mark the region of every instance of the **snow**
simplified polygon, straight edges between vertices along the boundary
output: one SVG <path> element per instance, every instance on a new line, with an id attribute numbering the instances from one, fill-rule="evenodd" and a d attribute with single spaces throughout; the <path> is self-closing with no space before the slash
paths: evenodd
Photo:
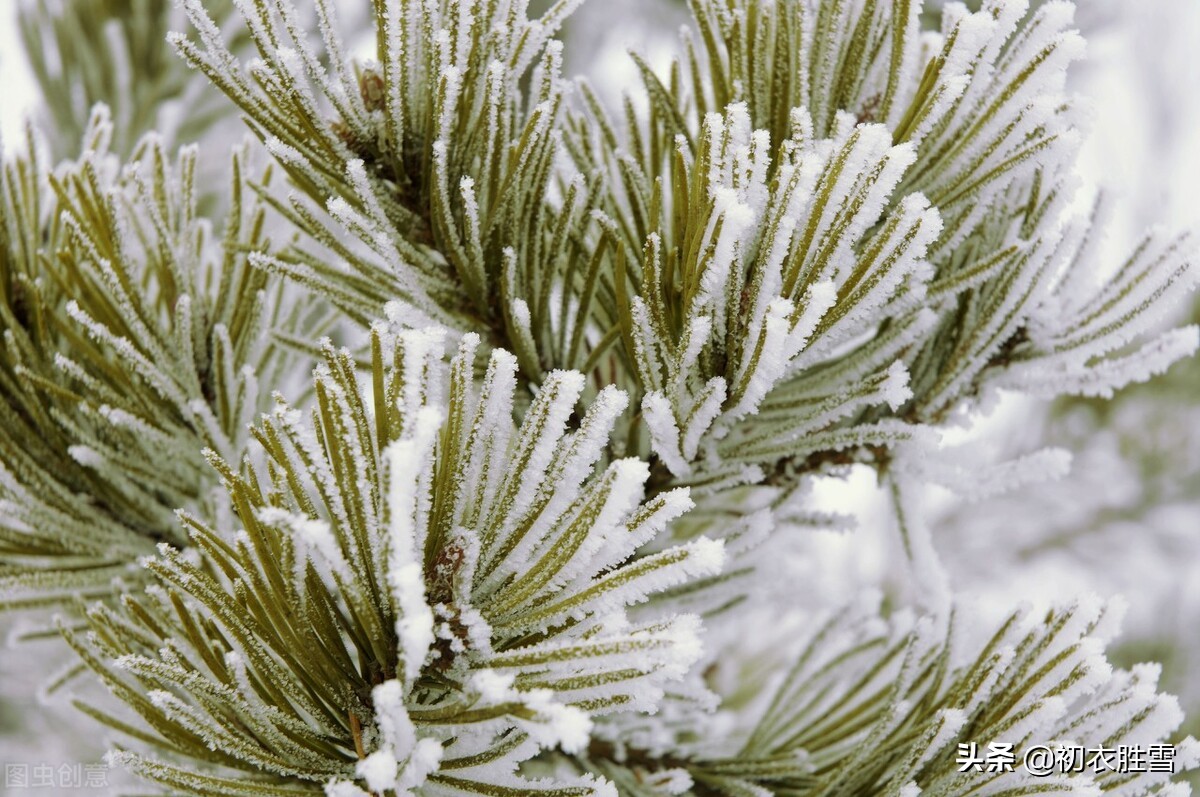
<path id="1" fill-rule="evenodd" d="M 707 432 L 719 415 L 727 396 L 724 377 L 713 377 L 704 386 L 688 419 L 682 442 L 682 456 L 688 460 L 695 459 L 702 436 Z"/>
<path id="2" fill-rule="evenodd" d="M 690 496 L 690 490 L 686 487 L 678 487 L 660 494 L 644 505 L 636 524 L 630 524 L 630 531 L 639 544 L 646 542 L 655 537 L 672 521 L 690 511 L 695 505 Z"/>
<path id="3" fill-rule="evenodd" d="M 511 310 L 513 319 L 516 326 L 516 331 L 522 348 L 531 353 L 536 352 L 536 346 L 530 309 L 526 301 L 521 298 L 514 298 L 511 303 Z"/>
<path id="4" fill-rule="evenodd" d="M 94 469 L 99 469 L 105 466 L 105 460 L 103 456 L 93 448 L 83 445 L 72 445 L 68 447 L 68 452 L 72 458 L 81 465 Z"/>
<path id="5" fill-rule="evenodd" d="M 417 511 L 418 492 L 428 472 L 425 463 L 430 457 L 443 417 L 441 410 L 433 407 L 422 407 L 417 413 L 412 437 L 393 442 L 385 452 L 388 463 L 388 506 L 390 517 L 388 548 L 388 581 L 397 605 L 396 628 L 406 681 L 411 684 L 417 676 L 434 641 L 433 613 L 425 600 L 423 568 L 417 554 L 420 550 Z"/>
<path id="6" fill-rule="evenodd" d="M 522 691 L 514 688 L 515 673 L 499 673 L 489 668 L 472 672 L 469 684 L 478 694 L 480 700 L 484 706 L 515 702 L 523 704 L 535 715 L 533 719 L 514 718 L 517 724 L 529 734 L 540 748 L 560 747 L 564 752 L 573 753 L 581 751 L 589 742 L 592 725 L 591 719 L 585 711 L 573 706 L 567 706 L 555 701 L 553 692 L 547 689 L 537 689 Z"/>
<path id="7" fill-rule="evenodd" d="M 556 370 L 550 373 L 542 385 L 534 406 L 527 415 L 522 431 L 538 430 L 538 434 L 526 436 L 522 443 L 522 452 L 528 451 L 524 472 L 510 473 L 510 479 L 517 481 L 515 495 L 508 513 L 511 518 L 519 518 L 533 502 L 540 489 L 548 467 L 564 433 L 567 419 L 571 415 L 584 387 L 584 376 L 577 372 Z M 535 418 L 536 427 L 530 423 Z"/>
<path id="8" fill-rule="evenodd" d="M 477 670 L 472 674 L 470 684 L 473 689 L 477 691 L 485 705 L 496 705 L 508 700 L 513 693 L 514 674 L 502 674 L 490 669 Z"/>
<path id="9" fill-rule="evenodd" d="M 711 230 L 720 222 L 720 227 L 711 261 L 706 265 L 701 280 L 700 296 L 719 302 L 722 296 L 736 257 L 740 254 L 742 235 L 753 226 L 756 220 L 756 209 L 744 203 L 734 189 L 721 185 L 715 185 L 712 190 L 714 209 L 709 225 Z"/>
<path id="10" fill-rule="evenodd" d="M 325 785 L 325 793 L 326 797 L 370 797 L 370 793 L 363 790 L 353 783 L 346 781 L 332 781 Z"/>
<path id="11" fill-rule="evenodd" d="M 384 741 L 395 754 L 402 758 L 408 756 L 416 744 L 416 731 L 405 705 L 406 686 L 397 679 L 391 679 L 373 688 L 372 693 L 375 715 L 375 721 Z"/>
<path id="12" fill-rule="evenodd" d="M 269 136 L 265 144 L 271 155 L 283 163 L 299 169 L 306 169 L 308 164 L 306 157 L 294 147 L 285 143 L 275 136 Z M 335 213 L 334 203 L 345 202 L 339 197 L 330 201 L 330 211 Z M 337 209 L 344 209 L 340 204 Z"/>
<path id="13" fill-rule="evenodd" d="M 603 454 L 616 420 L 628 407 L 629 395 L 615 386 L 609 385 L 602 389 L 592 401 L 578 431 L 573 434 L 570 440 L 571 455 L 558 478 L 560 489 L 567 491 L 577 489 Z"/>
<path id="14" fill-rule="evenodd" d="M 418 788 L 423 785 L 429 776 L 438 770 L 444 754 L 444 748 L 442 743 L 432 738 L 423 738 L 418 741 L 415 749 L 409 759 L 400 779 L 399 786 L 403 789 L 411 789 Z"/>
<path id="15" fill-rule="evenodd" d="M 690 367 L 694 366 L 696 360 L 705 346 L 709 344 L 712 327 L 712 318 L 706 314 L 694 316 L 689 320 L 684 338 L 685 344 L 678 357 L 679 364 L 677 382 L 681 384 Z"/>
<path id="16" fill-rule="evenodd" d="M 836 302 L 838 289 L 833 279 L 823 279 L 810 284 L 806 290 L 801 312 L 790 331 L 787 344 L 787 351 L 798 353 L 803 350 L 820 321 Z"/>
<path id="17" fill-rule="evenodd" d="M 390 747 L 383 747 L 370 754 L 357 762 L 355 769 L 357 775 L 366 781 L 368 789 L 373 792 L 380 793 L 390 790 L 396 785 L 397 779 L 398 763 Z"/>
<path id="18" fill-rule="evenodd" d="M 793 312 L 792 303 L 781 296 L 770 303 L 764 321 L 763 330 L 759 333 L 763 340 L 758 361 L 752 368 L 748 358 L 743 364 L 743 369 L 739 376 L 740 397 L 737 404 L 725 414 L 725 421 L 730 422 L 757 412 L 759 404 L 784 373 L 789 362 L 787 344 L 790 333 L 790 318 Z"/>
<path id="19" fill-rule="evenodd" d="M 374 793 L 394 789 L 400 794 L 408 794 L 410 789 L 420 787 L 432 773 L 437 771 L 444 753 L 444 746 L 435 738 L 417 738 L 415 728 L 406 709 L 404 698 L 407 687 L 398 680 L 393 679 L 376 686 L 372 691 L 377 725 L 382 735 L 383 744 L 368 756 L 357 763 L 356 772 Z"/>
<path id="20" fill-rule="evenodd" d="M 585 591 L 590 597 L 584 608 L 588 614 L 598 617 L 607 616 L 625 607 L 642 603 L 654 594 L 676 586 L 720 573 L 725 563 L 724 541 L 701 537 L 686 543 L 669 548 L 659 553 L 647 555 L 626 567 L 612 571 L 582 586 L 580 593 Z M 538 623 L 543 626 L 570 616 L 581 618 L 585 610 L 580 608 L 564 609 L 575 595 L 569 593 L 555 597 L 549 605 L 539 607 L 540 616 Z"/>
<path id="21" fill-rule="evenodd" d="M 667 467 L 677 476 L 687 476 L 690 472 L 690 465 L 684 460 L 680 447 L 680 433 L 671 404 L 665 395 L 658 391 L 645 394 L 642 403 L 643 417 L 651 437 L 653 449 Z"/>
<path id="22" fill-rule="evenodd" d="M 1200 345 L 1200 328 L 1192 325 L 1166 331 L 1143 345 L 1131 354 L 1101 360 L 1093 365 L 1085 365 L 1078 361 L 1062 363 L 1052 358 L 1017 364 L 997 378 L 996 385 L 1004 387 L 1015 388 L 1039 397 L 1057 396 L 1062 394 L 1111 398 L 1115 390 L 1130 384 L 1144 382 L 1152 377 L 1163 373 L 1176 362 L 1194 355 Z"/>
<path id="23" fill-rule="evenodd" d="M 895 412 L 914 395 L 909 387 L 909 371 L 902 361 L 896 360 L 888 369 L 883 383 L 879 388 L 884 400 Z"/>
<path id="24" fill-rule="evenodd" d="M 722 541 L 705 538 L 701 538 L 688 545 L 691 563 L 699 573 L 714 575 L 720 572 L 725 562 L 725 547 Z"/>
<path id="25" fill-rule="evenodd" d="M 527 729 L 538 743 L 547 748 L 558 747 L 568 754 L 580 753 L 587 747 L 592 727 L 592 720 L 586 712 L 578 707 L 562 705 L 548 702 L 543 704 L 531 695 L 527 702 L 544 716 L 544 722 Z"/>

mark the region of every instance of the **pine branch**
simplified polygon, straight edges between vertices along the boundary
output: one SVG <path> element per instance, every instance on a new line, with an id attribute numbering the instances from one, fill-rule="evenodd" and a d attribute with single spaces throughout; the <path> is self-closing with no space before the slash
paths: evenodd
<path id="1" fill-rule="evenodd" d="M 1153 743 L 1168 739 L 1180 717 L 1147 668 L 1114 673 L 1104 660 L 1105 609 L 1090 600 L 1037 619 L 1014 614 L 988 641 L 962 639 L 947 614 L 953 595 L 912 489 L 926 482 L 976 496 L 1066 468 L 1060 451 L 981 471 L 937 446 L 937 428 L 1004 389 L 1099 396 L 1159 372 L 1197 348 L 1196 327 L 1152 335 L 1163 308 L 1194 286 L 1189 239 L 1152 236 L 1110 280 L 1092 284 L 1091 224 L 1066 219 L 1078 116 L 1064 78 L 1081 45 L 1067 2 L 948 5 L 939 34 L 921 34 L 922 2 L 693 0 L 681 58 L 660 75 L 635 56 L 642 86 L 614 116 L 584 82 L 574 102 L 554 37 L 576 1 L 560 0 L 531 20 L 527 0 L 372 0 L 373 60 L 353 60 L 333 1 L 317 0 L 311 20 L 290 0 L 237 0 L 241 35 L 222 31 L 226 3 L 182 0 L 193 33 L 169 36 L 194 79 L 169 66 L 118 104 L 119 134 L 101 105 L 85 128 L 83 155 L 52 170 L 32 141 L 5 168 L 0 194 L 0 606 L 88 605 L 85 629 L 64 621 L 60 631 L 114 699 L 77 705 L 124 739 L 111 758 L 172 793 L 244 795 L 752 795 L 1174 794 L 1168 775 L 1033 778 L 1027 771 L 957 771 L 960 744 Z M 848 523 L 812 508 L 813 477 L 867 463 L 893 488 L 904 553 L 928 617 L 855 606 L 756 656 L 750 629 L 782 531 Z M 155 37 L 170 12 L 147 0 L 143 22 L 110 17 L 124 5 L 26 14 L 25 40 L 64 130 L 81 119 L 77 99 L 113 95 L 125 67 L 161 65 Z M 204 80 L 221 90 L 287 175 L 288 191 L 247 178 L 247 153 L 236 149 L 224 227 L 203 218 L 195 148 L 172 155 L 163 134 L 134 138 L 169 97 L 186 100 Z M 78 44 L 52 75 L 49 40 Z M 319 361 L 310 383 L 291 385 L 309 355 Z M 1196 766 L 1198 745 L 1185 741 L 1182 766 Z M 346 330 L 348 349 L 321 337 Z"/>
<path id="2" fill-rule="evenodd" d="M 68 633 L 82 657 L 143 720 L 137 737 L 194 764 L 208 764 L 226 794 L 256 794 L 263 783 L 282 789 L 289 783 L 329 784 L 334 794 L 409 788 L 488 794 L 507 782 L 534 793 L 540 786 L 513 779 L 517 764 L 546 748 L 575 751 L 585 744 L 591 715 L 653 709 L 666 683 L 681 677 L 699 651 L 694 617 L 672 614 L 634 623 L 623 620 L 625 607 L 676 584 L 711 574 L 721 566 L 721 545 L 703 539 L 634 561 L 628 555 L 689 505 L 685 490 L 639 504 L 646 466 L 631 459 L 603 464 L 603 444 L 625 398 L 614 389 L 602 392 L 574 432 L 564 426 L 583 384 L 579 374 L 558 371 L 547 378 L 519 428 L 511 425 L 516 358 L 500 349 L 492 354 L 482 381 L 473 376 L 478 338 L 467 335 L 447 370 L 440 361 L 442 335 L 415 331 L 393 340 L 377 328 L 372 334 L 371 395 L 360 384 L 348 353 L 326 346 L 310 426 L 284 401 L 253 430 L 266 464 L 247 456 L 239 471 L 211 452 L 242 528 L 217 530 L 190 514 L 181 516 L 201 563 L 166 545 L 145 564 L 156 580 L 144 595 L 90 611 L 90 641 Z M 136 770 L 176 790 L 205 795 L 208 781 L 140 753 L 123 754 Z M 551 794 L 605 793 L 586 778 L 546 787 Z M 92 712 L 123 732 L 131 725 L 94 708 Z"/>
<path id="3" fill-rule="evenodd" d="M 246 264 L 246 250 L 265 246 L 262 207 L 242 202 L 240 185 L 247 154 L 234 153 L 231 210 L 218 239 L 209 221 L 197 215 L 196 154 L 185 149 L 175 163 L 155 137 L 145 138 L 123 169 L 107 151 L 113 126 L 101 109 L 93 115 L 82 157 L 50 173 L 31 134 L 26 153 L 6 165 L 3 181 L 3 301 L 0 312 L 6 344 L 0 369 L 2 391 L 3 523 L 0 527 L 4 605 L 26 607 L 106 596 L 143 577 L 135 562 L 159 541 L 182 542 L 173 513 L 177 507 L 211 508 L 212 478 L 200 452 L 205 445 L 231 455 L 245 444 L 245 426 L 260 406 L 259 378 L 275 383 L 282 370 L 295 365 L 262 338 L 272 326 L 292 326 L 305 316 L 304 302 L 284 311 L 279 299 L 284 288 Z"/>
<path id="4" fill-rule="evenodd" d="M 654 738 L 676 738 L 657 751 L 638 750 L 604 741 L 592 743 L 588 764 L 625 785 L 629 794 L 760 795 L 962 795 L 979 789 L 1011 795 L 1116 793 L 1132 795 L 1168 793 L 1168 773 L 1121 774 L 1115 771 L 1031 775 L 1020 767 L 1026 747 L 1048 741 L 1092 748 L 1161 742 L 1177 728 L 1182 716 L 1173 697 L 1156 694 L 1154 670 L 1113 671 L 1100 652 L 1114 629 L 1113 609 L 1091 600 L 1053 610 L 1040 619 L 1020 612 L 1006 619 L 990 638 L 964 644 L 959 619 L 939 630 L 928 617 L 916 623 L 903 613 L 883 622 L 869 605 L 852 606 L 804 629 L 805 641 L 778 687 L 757 701 L 761 708 L 738 713 L 735 727 L 718 738 L 690 739 L 697 717 L 676 718 Z M 960 765 L 960 744 L 986 750 L 992 742 L 1012 744 L 1016 763 L 1011 771 L 984 772 Z M 1200 745 L 1190 738 L 1180 746 L 1186 766 L 1196 766 Z M 609 729 L 610 738 L 630 738 L 628 728 Z"/>
<path id="5" fill-rule="evenodd" d="M 560 77 L 560 45 L 548 41 L 575 3 L 562 0 L 537 21 L 527 19 L 524 1 L 435 5 L 406 2 L 375 5 L 376 61 L 352 66 L 345 60 L 332 4 L 318 3 L 324 53 L 318 54 L 297 26 L 297 11 L 285 0 L 246 9 L 246 21 L 262 59 L 246 67 L 225 48 L 204 8 L 197 1 L 185 4 L 201 42 L 175 35 L 174 44 L 188 63 L 203 72 L 245 112 L 251 125 L 288 172 L 299 191 L 276 208 L 310 238 L 309 242 L 257 263 L 330 294 L 338 307 L 365 326 L 385 310 L 411 327 L 435 322 L 485 334 L 490 345 L 509 346 L 518 357 L 525 377 L 538 382 L 549 369 L 532 335 L 546 327 L 550 290 L 568 261 L 587 251 L 599 234 L 587 215 L 595 189 L 580 184 L 566 190 L 559 201 L 549 197 L 563 81 Z"/>

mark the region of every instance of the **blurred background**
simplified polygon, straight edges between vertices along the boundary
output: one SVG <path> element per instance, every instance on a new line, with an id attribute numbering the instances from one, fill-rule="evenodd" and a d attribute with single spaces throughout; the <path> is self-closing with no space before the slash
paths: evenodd
<path id="1" fill-rule="evenodd" d="M 1010 396 L 968 430 L 949 435 L 949 444 L 987 448 L 996 462 L 1052 445 L 1073 453 L 1072 473 L 1058 482 L 1034 485 L 1010 495 L 969 504 L 931 492 L 933 537 L 953 582 L 974 610 L 999 615 L 1023 600 L 1042 605 L 1083 593 L 1124 596 L 1129 608 L 1121 641 L 1109 655 L 1119 667 L 1149 660 L 1163 663 L 1162 688 L 1178 695 L 1190 718 L 1183 732 L 1200 735 L 1200 360 L 1177 364 L 1162 378 L 1124 390 L 1111 401 L 1066 400 L 1051 404 Z M 1089 41 L 1089 58 L 1074 70 L 1074 88 L 1093 106 L 1092 125 L 1081 156 L 1078 210 L 1086 213 L 1101 190 L 1110 204 L 1103 269 L 1116 268 L 1149 227 L 1196 231 L 1195 251 L 1200 245 L 1200 0 L 1080 0 L 1076 19 Z M 146 128 L 165 129 L 175 141 L 228 139 L 237 129 L 217 97 L 170 56 L 160 34 L 176 25 L 172 0 L 10 0 L 0 3 L 0 133 L 8 143 L 22 138 L 27 117 L 38 123 L 55 158 L 70 154 L 91 101 L 110 101 L 128 130 L 125 148 Z M 868 586 L 895 587 L 890 519 L 868 473 L 855 471 L 819 487 L 817 499 L 842 512 L 848 495 L 859 508 L 856 532 L 796 535 L 788 566 L 799 575 L 794 599 L 828 606 Z M 39 700 L 39 689 L 54 675 L 57 640 L 25 643 L 0 655 L 0 764 L 96 764 L 104 748 L 96 728 L 81 717 Z M 587 75 L 602 96 L 615 103 L 637 74 L 626 50 L 635 48 L 657 66 L 669 62 L 687 15 L 684 0 L 592 0 L 574 17 L 566 32 L 567 73 Z M 104 82 L 87 68 L 89 58 L 111 57 L 110 47 L 137 78 Z M 179 103 L 213 109 L 180 124 Z M 0 783 L 0 794 L 58 793 L 57 788 L 9 788 Z M 22 628 L 0 617 L 0 634 L 11 640 Z M 929 25 L 936 25 L 939 3 L 927 3 Z M 1192 321 L 1200 321 L 1200 301 L 1188 310 Z M 217 11 L 228 8 L 229 0 L 214 0 Z"/>

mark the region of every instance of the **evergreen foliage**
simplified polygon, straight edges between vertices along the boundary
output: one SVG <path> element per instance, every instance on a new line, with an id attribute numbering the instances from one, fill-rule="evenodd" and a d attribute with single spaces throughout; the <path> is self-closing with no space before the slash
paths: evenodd
<path id="1" fill-rule="evenodd" d="M 216 480 L 201 453 L 207 447 L 233 457 L 249 439 L 245 427 L 264 406 L 260 377 L 274 385 L 296 362 L 262 339 L 263 329 L 291 327 L 302 314 L 304 301 L 285 311 L 277 299 L 286 288 L 248 265 L 246 250 L 265 246 L 263 208 L 251 195 L 244 202 L 239 171 L 248 165 L 245 151 L 235 154 L 231 210 L 220 228 L 197 214 L 196 151 L 186 147 L 174 159 L 153 134 L 146 137 L 124 165 L 108 152 L 113 125 L 100 105 L 88 125 L 83 156 L 50 170 L 34 141 L 7 163 L 2 180 L 4 324 L 2 450 L 4 515 L 0 530 L 5 607 L 30 607 L 119 593 L 122 581 L 143 579 L 136 560 L 160 541 L 184 543 L 174 510 L 208 505 Z"/>
<path id="2" fill-rule="evenodd" d="M 918 498 L 928 482 L 983 496 L 1065 469 L 1053 450 L 984 472 L 951 459 L 937 433 L 1010 388 L 1040 396 L 1101 396 L 1159 373 L 1197 348 L 1197 327 L 1160 331 L 1162 313 L 1195 285 L 1190 239 L 1150 236 L 1111 277 L 1097 271 L 1094 220 L 1067 218 L 1079 113 L 1064 76 L 1082 50 L 1069 3 L 990 0 L 978 12 L 950 3 L 931 32 L 917 0 L 693 0 L 679 60 L 659 74 L 638 58 L 642 85 L 614 110 L 586 82 L 563 79 L 558 33 L 579 0 L 558 0 L 533 19 L 526 0 L 371 0 L 365 26 L 373 57 L 355 59 L 334 0 L 181 1 L 190 28 L 166 34 L 176 12 L 147 2 L 23 6 L 25 41 L 61 136 L 82 136 L 81 155 L 51 167 L 34 134 L 5 160 L 0 199 L 0 607 L 61 610 L 56 624 L 80 663 L 107 684 L 113 699 L 72 701 L 117 735 L 111 759 L 175 795 L 553 795 L 1181 795 L 1169 774 L 961 772 L 960 744 L 1158 744 L 1183 720 L 1150 665 L 1115 671 L 1102 656 L 1119 612 L 1090 598 L 1040 616 L 1018 611 L 996 629 L 955 602 Z M 777 636 L 761 574 L 783 535 L 840 522 L 811 505 L 810 485 L 855 463 L 873 468 L 892 499 L 917 605 L 884 610 L 874 600 L 792 616 Z M 239 112 L 286 179 L 255 169 L 250 143 L 234 149 L 228 181 L 208 186 L 194 146 L 171 149 L 214 125 L 208 104 L 191 102 L 211 82 Z M 1200 745 L 1180 742 L 1179 767 L 1200 764 Z"/>

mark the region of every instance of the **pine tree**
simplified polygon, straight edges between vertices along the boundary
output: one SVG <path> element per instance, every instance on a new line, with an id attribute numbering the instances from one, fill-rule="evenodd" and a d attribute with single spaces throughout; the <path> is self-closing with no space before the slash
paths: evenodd
<path id="1" fill-rule="evenodd" d="M 1183 716 L 1148 665 L 1117 671 L 1103 657 L 1120 609 L 1089 597 L 1040 615 L 1018 609 L 995 629 L 956 601 L 920 500 L 928 482 L 979 495 L 1017 488 L 1067 465 L 1055 450 L 989 469 L 948 456 L 938 432 L 990 407 L 1000 390 L 1097 397 L 1158 374 L 1197 349 L 1197 327 L 1157 330 L 1163 312 L 1195 286 L 1190 239 L 1152 235 L 1108 278 L 1096 269 L 1096 221 L 1068 216 L 1081 111 L 1063 81 L 1083 49 L 1068 2 L 947 4 L 931 32 L 922 2 L 692 0 L 678 60 L 662 73 L 635 56 L 642 84 L 613 110 L 586 81 L 565 80 L 558 34 L 578 0 L 559 0 L 534 19 L 525 0 L 364 0 L 364 20 L 338 21 L 348 4 L 281 0 L 23 4 L 26 45 L 53 115 L 52 156 L 34 133 L 6 155 L 0 195 L 0 606 L 52 618 L 70 667 L 54 688 L 97 676 L 112 698 L 71 702 L 114 733 L 111 759 L 174 795 L 495 795 L 1180 795 L 1170 774 L 962 767 L 963 748 L 1072 743 L 1092 749 L 1170 741 Z M 843 522 L 815 509 L 811 487 L 853 466 L 870 467 L 891 499 L 914 595 L 786 612 L 771 563 L 788 535 Z M 220 157 L 218 108 L 235 109 L 256 141 L 233 148 L 227 176 L 201 162 Z M 1180 741 L 1176 768 L 1200 765 L 1200 744 Z M 353 57 L 352 35 L 366 32 L 372 56 Z"/>

